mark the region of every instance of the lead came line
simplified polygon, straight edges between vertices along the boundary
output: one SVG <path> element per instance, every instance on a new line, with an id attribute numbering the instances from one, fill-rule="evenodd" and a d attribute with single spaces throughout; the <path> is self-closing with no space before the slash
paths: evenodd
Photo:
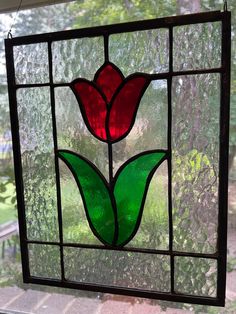
<path id="1" fill-rule="evenodd" d="M 104 35 L 104 60 L 105 62 L 109 62 L 109 39 L 108 35 Z"/>
<path id="2" fill-rule="evenodd" d="M 200 253 L 190 252 L 174 251 L 173 249 L 171 253 L 169 250 L 151 249 L 149 249 L 133 247 L 126 246 L 122 247 L 118 247 L 90 244 L 77 243 L 65 242 L 67 243 L 63 243 L 63 247 L 70 247 L 91 249 L 104 250 L 108 250 L 122 252 L 136 253 L 153 254 L 171 256 L 171 255 L 175 256 L 194 257 L 199 257 L 207 259 L 217 259 L 218 257 L 218 253 Z M 26 242 L 29 244 L 40 244 L 45 245 L 60 246 L 60 242 L 54 242 L 52 241 L 48 242 L 36 240 L 27 240 Z"/>
<path id="3" fill-rule="evenodd" d="M 20 225 L 19 232 L 20 240 L 21 258 L 23 279 L 26 283 L 30 275 L 29 264 L 28 248 L 26 242 L 27 236 L 26 217 L 25 212 L 24 189 L 22 169 L 21 152 L 20 138 L 19 129 L 19 123 L 17 105 L 17 101 L 16 90 L 14 89 L 15 83 L 15 72 L 14 63 L 13 48 L 10 41 L 5 41 L 6 62 L 7 70 L 7 74 L 8 90 L 10 110 L 11 128 L 13 143 L 14 172 L 15 178 L 17 197 L 17 204 L 19 227 Z"/>
<path id="4" fill-rule="evenodd" d="M 51 108 L 52 120 L 53 132 L 54 152 L 55 166 L 56 186 L 57 198 L 58 220 L 59 233 L 60 245 L 60 255 L 61 273 L 61 277 L 63 281 L 65 277 L 64 272 L 64 266 L 63 245 L 63 232 L 62 217 L 61 196 L 60 180 L 59 161 L 57 155 L 58 146 L 57 139 L 56 113 L 55 112 L 55 93 L 53 84 L 53 80 L 52 55 L 52 50 L 51 43 L 48 43 L 48 54 L 49 70 L 50 86 Z"/>
<path id="5" fill-rule="evenodd" d="M 221 65 L 224 70 L 221 74 L 221 88 L 220 111 L 220 139 L 219 137 L 220 144 L 219 177 L 219 183 L 218 188 L 219 192 L 218 227 L 218 234 L 217 247 L 219 255 L 217 266 L 217 295 L 223 307 L 225 303 L 226 273 L 227 261 L 227 220 L 228 192 L 228 161 L 229 139 L 229 118 L 230 96 L 230 71 L 231 49 L 231 12 L 224 12 L 224 17 L 222 23 L 222 38 Z"/>
<path id="6" fill-rule="evenodd" d="M 152 81 L 153 80 L 162 80 L 167 79 L 174 76 L 193 75 L 205 74 L 212 73 L 221 73 L 225 70 L 221 67 L 220 68 L 202 69 L 191 70 L 177 71 L 171 73 L 167 72 L 158 73 L 152 74 L 148 74 Z M 18 84 L 14 85 L 15 89 L 24 88 L 43 87 L 47 86 L 62 87 L 70 87 L 72 83 L 53 83 L 50 82 L 46 83 Z"/>
<path id="7" fill-rule="evenodd" d="M 172 141 L 171 137 L 172 133 L 172 76 L 171 76 L 170 76 L 167 81 L 168 85 L 168 149 L 169 153 L 168 160 L 168 204 L 169 226 L 169 250 L 171 254 L 170 259 L 170 279 L 171 293 L 174 293 L 174 255 L 172 254 L 173 248 L 173 226 L 172 203 Z M 169 27 L 169 73 L 172 75 L 173 73 L 173 27 Z"/>
<path id="8" fill-rule="evenodd" d="M 30 279 L 30 283 L 34 283 L 47 285 L 52 286 L 67 287 L 73 289 L 81 289 L 89 291 L 93 291 L 97 292 L 118 294 L 139 297 L 156 299 L 175 302 L 179 302 L 208 305 L 215 305 L 215 306 L 219 305 L 217 298 L 211 297 L 197 296 L 185 294 L 186 295 L 180 294 L 171 294 L 167 292 L 156 292 L 149 290 L 143 290 L 136 288 L 126 288 L 101 284 L 80 282 L 70 281 L 71 280 L 64 281 L 60 281 L 56 279 L 52 280 L 45 278 L 39 278 L 32 276 Z"/>
<path id="9" fill-rule="evenodd" d="M 141 21 L 137 21 L 110 25 L 100 26 L 71 30 L 61 31 L 53 33 L 53 41 L 52 38 L 52 33 L 39 34 L 19 37 L 17 37 L 7 40 L 12 42 L 12 45 L 22 45 L 45 42 L 68 40 L 76 38 L 90 37 L 94 37 L 107 35 L 124 33 L 129 32 L 163 28 L 167 28 L 171 25 L 174 26 L 187 25 L 191 25 L 201 23 L 214 22 L 223 20 L 223 14 L 227 13 L 229 12 L 214 11 L 212 12 L 208 12 L 189 14 L 184 15 L 152 19 Z"/>

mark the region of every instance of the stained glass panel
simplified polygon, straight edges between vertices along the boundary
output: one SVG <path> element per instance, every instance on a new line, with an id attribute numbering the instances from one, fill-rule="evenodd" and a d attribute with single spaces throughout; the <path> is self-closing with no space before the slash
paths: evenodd
<path id="1" fill-rule="evenodd" d="M 15 162 L 19 220 L 24 280 L 29 283 L 44 284 L 172 301 L 217 305 L 223 305 L 225 297 L 227 202 L 227 178 L 229 107 L 230 13 L 213 12 L 213 13 L 161 19 L 10 39 L 6 40 L 8 80 Z"/>

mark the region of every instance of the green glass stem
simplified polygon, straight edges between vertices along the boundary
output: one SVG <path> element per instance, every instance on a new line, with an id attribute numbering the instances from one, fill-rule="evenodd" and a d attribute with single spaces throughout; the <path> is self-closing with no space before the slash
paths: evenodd
<path id="1" fill-rule="evenodd" d="M 112 143 L 108 143 L 108 159 L 109 175 L 109 182 L 110 186 L 111 186 L 113 179 L 113 158 Z"/>

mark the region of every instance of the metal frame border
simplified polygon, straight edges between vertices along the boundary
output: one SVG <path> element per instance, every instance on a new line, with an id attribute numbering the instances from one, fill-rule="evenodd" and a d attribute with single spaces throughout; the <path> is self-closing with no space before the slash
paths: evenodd
<path id="1" fill-rule="evenodd" d="M 225 302 L 226 272 L 227 240 L 228 165 L 229 135 L 230 76 L 231 36 L 231 12 L 226 12 L 215 11 L 213 12 L 201 13 L 141 21 L 88 28 L 14 38 L 5 40 L 5 45 L 8 87 L 13 146 L 15 174 L 20 232 L 20 237 L 23 277 L 24 282 L 100 292 L 117 294 L 179 302 L 218 306 L 224 306 Z M 57 156 L 55 156 L 55 168 L 57 188 L 59 234 L 59 242 L 30 241 L 27 238 L 22 169 L 16 91 L 20 88 L 41 87 L 50 86 L 54 147 L 57 152 L 57 138 L 55 112 L 54 88 L 60 86 L 70 86 L 70 83 L 54 84 L 52 70 L 52 53 L 51 46 L 52 42 L 77 38 L 104 36 L 105 58 L 108 54 L 108 36 L 112 34 L 145 30 L 158 28 L 167 28 L 169 32 L 169 72 L 165 73 L 153 74 L 153 79 L 166 79 L 168 94 L 168 149 L 170 153 L 168 159 L 169 192 L 171 196 L 171 125 L 172 121 L 171 104 L 172 98 L 171 91 L 172 77 L 177 76 L 210 73 L 219 73 L 221 77 L 220 129 L 219 192 L 219 207 L 217 252 L 213 254 L 175 252 L 172 247 L 173 232 L 172 227 L 172 200 L 169 196 L 169 251 L 129 248 L 124 247 L 116 250 L 123 251 L 169 255 L 171 270 L 171 291 L 165 293 L 153 291 L 84 283 L 74 282 L 64 279 L 63 247 L 78 247 L 115 250 L 115 248 L 101 246 L 67 243 L 63 243 L 62 217 L 61 213 L 59 172 Z M 211 22 L 222 22 L 222 63 L 220 68 L 216 68 L 173 72 L 173 27 L 177 26 Z M 216 259 L 218 267 L 217 274 L 217 294 L 216 298 L 174 293 L 174 256 L 187 256 Z M 33 44 L 42 42 L 48 43 L 49 71 L 49 82 L 41 84 L 16 84 L 15 77 L 13 46 Z M 59 246 L 61 259 L 61 280 L 34 277 L 30 275 L 28 249 L 28 243 L 52 245 Z"/>

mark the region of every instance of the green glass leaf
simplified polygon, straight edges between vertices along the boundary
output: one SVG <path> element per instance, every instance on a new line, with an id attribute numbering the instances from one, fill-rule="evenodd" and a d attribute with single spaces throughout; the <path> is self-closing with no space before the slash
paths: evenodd
<path id="1" fill-rule="evenodd" d="M 165 158 L 167 152 L 159 151 L 149 151 L 135 156 L 126 162 L 118 171 L 115 177 L 114 192 L 117 208 L 118 225 L 119 229 L 118 236 L 116 243 L 117 246 L 123 246 L 129 242 L 133 238 L 137 231 L 140 223 L 147 192 L 151 179 L 155 171 Z"/>
<path id="2" fill-rule="evenodd" d="M 95 235 L 99 240 L 105 244 L 112 245 L 114 239 L 115 229 L 115 218 L 111 200 L 112 196 L 109 192 L 108 185 L 106 180 L 97 168 L 90 162 L 83 157 L 79 155 L 69 151 L 65 150 L 60 150 L 57 155 L 64 161 L 71 171 L 75 179 L 80 190 L 81 196 L 82 197 L 87 218 L 91 229 Z"/>

